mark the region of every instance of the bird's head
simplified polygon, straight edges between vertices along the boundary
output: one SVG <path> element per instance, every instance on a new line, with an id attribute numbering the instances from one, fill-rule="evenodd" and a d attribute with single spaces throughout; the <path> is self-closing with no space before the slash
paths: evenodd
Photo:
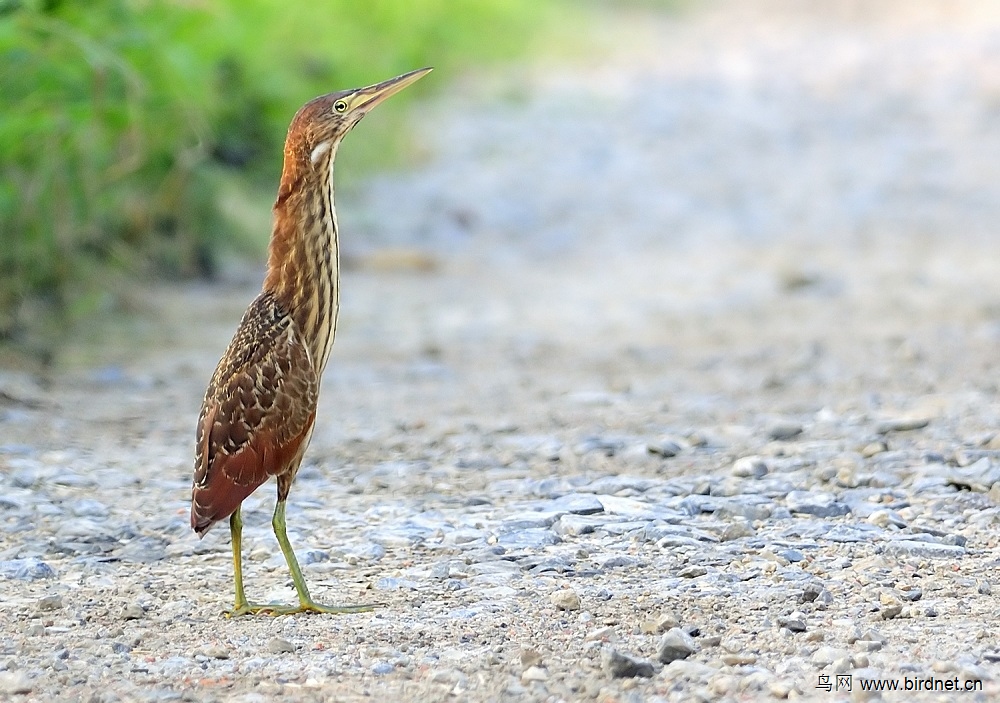
<path id="1" fill-rule="evenodd" d="M 335 92 L 320 96 L 308 102 L 297 112 L 290 125 L 285 149 L 286 161 L 290 155 L 297 161 L 305 157 L 314 167 L 323 164 L 329 156 L 333 156 L 342 138 L 373 108 L 391 96 L 417 81 L 433 69 L 422 68 L 367 87 Z"/>

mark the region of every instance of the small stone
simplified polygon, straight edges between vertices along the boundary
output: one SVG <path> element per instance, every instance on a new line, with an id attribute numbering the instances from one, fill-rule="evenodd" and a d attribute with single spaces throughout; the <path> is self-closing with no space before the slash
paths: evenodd
<path id="1" fill-rule="evenodd" d="M 787 699 L 795 688 L 793 684 L 785 680 L 776 680 L 771 683 L 768 688 L 769 691 L 772 696 L 778 699 Z"/>
<path id="2" fill-rule="evenodd" d="M 520 653 L 520 660 L 523 668 L 537 667 L 542 664 L 543 658 L 541 654 L 537 650 L 529 648 L 523 648 Z"/>
<path id="3" fill-rule="evenodd" d="M 531 682 L 544 681 L 548 679 L 548 673 L 544 668 L 537 666 L 530 666 L 523 671 L 521 675 L 521 682 Z"/>
<path id="4" fill-rule="evenodd" d="M 891 418 L 885 419 L 879 422 L 876 427 L 876 432 L 883 435 L 893 432 L 898 432 L 911 431 L 926 428 L 930 422 L 930 418 L 921 417 L 899 418 Z"/>
<path id="5" fill-rule="evenodd" d="M 895 540 L 886 543 L 883 549 L 884 553 L 890 556 L 909 556 L 927 558 L 952 559 L 966 555 L 966 551 L 964 547 L 956 545 L 914 540 Z"/>
<path id="6" fill-rule="evenodd" d="M 282 638 L 272 638 L 268 645 L 268 650 L 272 653 L 277 654 L 294 652 L 296 648 L 294 644 Z"/>
<path id="7" fill-rule="evenodd" d="M 805 621 L 803 619 L 796 617 L 783 617 L 778 619 L 778 622 L 780 626 L 792 632 L 805 632 L 807 628 Z"/>
<path id="8" fill-rule="evenodd" d="M 641 677 L 648 678 L 653 676 L 655 672 L 652 662 L 625 654 L 611 647 L 606 647 L 602 652 L 602 666 L 606 673 L 613 678 L 628 678 Z"/>
<path id="9" fill-rule="evenodd" d="M 923 595 L 922 589 L 918 588 L 910 588 L 910 589 L 901 591 L 900 596 L 902 599 L 910 601 L 915 602 L 921 599 Z"/>
<path id="10" fill-rule="evenodd" d="M 25 633 L 27 636 L 34 637 L 44 636 L 46 633 L 46 629 L 44 625 L 40 623 L 33 623 L 26 629 Z"/>
<path id="11" fill-rule="evenodd" d="M 738 518 L 726 526 L 719 536 L 721 541 L 731 541 L 746 537 L 753 537 L 756 533 L 749 520 Z"/>
<path id="12" fill-rule="evenodd" d="M 894 619 L 902 613 L 903 607 L 901 604 L 896 604 L 892 605 L 888 605 L 881 608 L 880 614 L 883 620 L 887 620 Z"/>
<path id="13" fill-rule="evenodd" d="M 828 646 L 818 647 L 809 660 L 818 668 L 822 668 L 843 660 L 850 661 L 850 653 L 845 650 Z"/>
<path id="14" fill-rule="evenodd" d="M 873 442 L 866 445 L 860 450 L 860 453 L 863 458 L 871 458 L 877 455 L 888 451 L 888 446 L 885 441 L 878 440 L 880 441 Z"/>
<path id="15" fill-rule="evenodd" d="M 31 681 L 20 672 L 0 672 L 0 694 L 9 695 L 21 695 L 31 693 L 33 689 Z"/>
<path id="16" fill-rule="evenodd" d="M 769 426 L 767 432 L 770 439 L 778 441 L 786 441 L 795 438 L 803 432 L 803 428 L 801 424 L 788 420 L 780 420 Z"/>
<path id="17" fill-rule="evenodd" d="M 658 632 L 665 632 L 668 630 L 679 626 L 679 621 L 672 613 L 661 613 L 660 617 L 657 620 L 657 626 Z"/>
<path id="18" fill-rule="evenodd" d="M 672 439 L 667 438 L 648 443 L 646 447 L 648 453 L 661 456 L 665 458 L 673 457 L 679 454 L 683 449 L 682 444 Z"/>
<path id="19" fill-rule="evenodd" d="M 216 644 L 210 645 L 203 650 L 205 656 L 215 659 L 229 659 L 230 655 L 230 651 L 226 647 Z"/>
<path id="20" fill-rule="evenodd" d="M 819 517 L 834 517 L 850 513 L 849 506 L 836 500 L 833 494 L 820 491 L 791 491 L 786 496 L 786 507 L 793 513 L 800 513 L 812 515 Z"/>
<path id="21" fill-rule="evenodd" d="M 136 620 L 141 619 L 145 616 L 145 612 L 140 605 L 134 603 L 125 607 L 122 612 L 122 618 L 125 620 Z"/>
<path id="22" fill-rule="evenodd" d="M 593 630 L 585 636 L 585 641 L 610 641 L 614 639 L 616 634 L 614 626 L 606 626 Z"/>
<path id="23" fill-rule="evenodd" d="M 808 583 L 804 588 L 799 597 L 799 603 L 805 603 L 812 602 L 817 599 L 824 589 L 820 584 L 814 583 Z"/>
<path id="24" fill-rule="evenodd" d="M 575 590 L 571 589 L 562 589 L 553 593 L 550 597 L 550 602 L 559 609 L 568 611 L 581 609 L 581 601 L 579 596 Z"/>
<path id="25" fill-rule="evenodd" d="M 723 663 L 729 666 L 749 666 L 755 664 L 757 661 L 757 656 L 749 653 L 742 654 L 725 654 L 720 657 Z"/>
<path id="26" fill-rule="evenodd" d="M 761 456 L 747 456 L 739 459 L 734 463 L 731 472 L 733 476 L 747 478 L 760 479 L 767 475 L 769 470 L 766 462 Z"/>
<path id="27" fill-rule="evenodd" d="M 392 672 L 394 668 L 391 662 L 381 661 L 374 664 L 371 668 L 372 673 L 378 676 L 383 676 Z"/>
<path id="28" fill-rule="evenodd" d="M 52 578 L 56 575 L 53 569 L 46 563 L 36 558 L 29 558 L 25 559 L 19 559 L 0 561 L 0 574 L 7 578 L 26 581 L 31 581 Z"/>
<path id="29" fill-rule="evenodd" d="M 657 649 L 657 659 L 662 663 L 667 664 L 673 661 L 686 658 L 696 651 L 697 647 L 693 637 L 681 629 L 675 627 L 666 632 L 660 640 Z"/>
<path id="30" fill-rule="evenodd" d="M 707 574 L 707 569 L 700 566 L 688 566 L 678 572 L 678 576 L 685 578 L 696 578 Z"/>
<path id="31" fill-rule="evenodd" d="M 48 595 L 39 599 L 37 606 L 39 610 L 43 611 L 60 610 L 63 606 L 61 595 Z"/>
<path id="32" fill-rule="evenodd" d="M 984 580 L 979 582 L 977 586 L 977 592 L 982 595 L 991 595 L 991 584 L 987 581 Z"/>

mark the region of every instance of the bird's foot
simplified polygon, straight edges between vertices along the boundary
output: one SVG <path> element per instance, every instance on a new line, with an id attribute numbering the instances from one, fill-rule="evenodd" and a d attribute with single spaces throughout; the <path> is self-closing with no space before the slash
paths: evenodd
<path id="1" fill-rule="evenodd" d="M 370 612 L 381 604 L 333 605 L 325 605 L 309 600 L 295 605 L 271 604 L 258 604 L 246 603 L 238 604 L 231 610 L 224 612 L 227 619 L 245 615 L 254 615 L 261 614 L 273 616 L 289 615 L 299 613 L 346 614 Z"/>

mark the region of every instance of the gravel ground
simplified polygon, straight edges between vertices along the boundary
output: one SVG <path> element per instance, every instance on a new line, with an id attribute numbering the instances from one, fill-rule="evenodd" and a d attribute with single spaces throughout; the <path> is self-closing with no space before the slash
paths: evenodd
<path id="1" fill-rule="evenodd" d="M 187 525 L 194 422 L 204 386 L 258 280 L 156 290 L 138 304 L 147 314 L 98 328 L 104 346 L 79 347 L 65 368 L 46 380 L 11 371 L 0 374 L 0 699 L 49 701 L 486 700 L 869 700 L 861 680 L 982 682 L 980 692 L 885 694 L 887 700 L 992 700 L 1000 695 L 994 585 L 1000 548 L 1000 438 L 994 351 L 1000 334 L 999 259 L 988 256 L 1000 215 L 1000 12 L 994 2 L 734 2 L 700 4 L 674 19 L 632 13 L 605 18 L 602 48 L 582 62 L 517 70 L 425 107 L 416 127 L 422 164 L 341 194 L 342 223 L 352 266 L 345 274 L 340 334 L 324 384 L 317 430 L 289 503 L 289 530 L 314 593 L 322 601 L 384 603 L 370 615 L 221 618 L 233 601 L 228 531 L 219 527 L 199 542 Z M 274 490 L 268 485 L 244 503 L 247 586 L 251 598 L 291 602 L 295 595 L 269 526 Z M 816 688 L 834 674 L 851 674 L 853 692 Z"/>

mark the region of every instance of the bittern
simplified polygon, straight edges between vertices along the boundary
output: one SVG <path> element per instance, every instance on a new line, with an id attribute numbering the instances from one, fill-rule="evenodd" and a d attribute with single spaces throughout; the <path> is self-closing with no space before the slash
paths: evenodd
<path id="1" fill-rule="evenodd" d="M 321 378 L 328 361 L 337 326 L 340 287 L 338 226 L 334 203 L 333 165 L 340 141 L 374 107 L 427 74 L 431 69 L 426 67 L 368 87 L 323 95 L 305 104 L 293 118 L 287 134 L 280 185 L 273 209 L 273 227 L 262 291 L 248 307 L 206 390 L 198 422 L 190 525 L 201 537 L 218 521 L 230 518 L 236 603 L 227 616 L 262 613 L 278 615 L 301 612 L 352 613 L 372 610 L 372 605 L 324 606 L 313 601 L 286 533 L 285 514 L 286 499 L 314 430 Z M 277 480 L 277 500 L 271 525 L 287 564 L 299 599 L 298 605 L 254 604 L 247 601 L 243 587 L 241 551 L 241 502 L 272 476 Z"/>

